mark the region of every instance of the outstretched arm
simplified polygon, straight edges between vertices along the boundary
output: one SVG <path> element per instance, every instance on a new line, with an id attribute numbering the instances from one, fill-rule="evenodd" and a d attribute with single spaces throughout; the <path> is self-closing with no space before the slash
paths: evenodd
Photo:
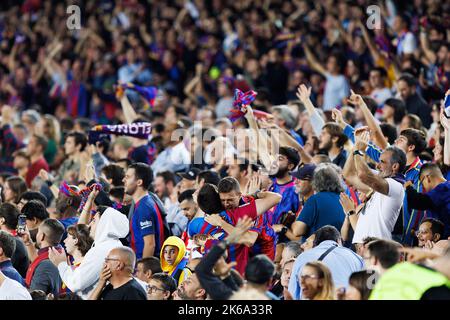
<path id="1" fill-rule="evenodd" d="M 314 70 L 320 73 L 321 73 L 324 77 L 327 73 L 324 67 L 320 64 L 307 45 L 303 46 L 306 58 L 308 62 Z"/>

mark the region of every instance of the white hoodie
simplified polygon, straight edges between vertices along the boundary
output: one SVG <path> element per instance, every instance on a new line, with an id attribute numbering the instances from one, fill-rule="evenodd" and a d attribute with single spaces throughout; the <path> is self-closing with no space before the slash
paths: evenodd
<path id="1" fill-rule="evenodd" d="M 126 216 L 113 208 L 107 208 L 101 216 L 96 229 L 94 243 L 83 259 L 80 265 L 74 270 L 65 262 L 61 262 L 58 266 L 59 273 L 61 278 L 64 283 L 71 291 L 76 293 L 87 300 L 91 292 L 97 283 L 106 257 L 112 249 L 123 246 L 119 239 L 127 236 L 129 232 L 129 222 Z"/>

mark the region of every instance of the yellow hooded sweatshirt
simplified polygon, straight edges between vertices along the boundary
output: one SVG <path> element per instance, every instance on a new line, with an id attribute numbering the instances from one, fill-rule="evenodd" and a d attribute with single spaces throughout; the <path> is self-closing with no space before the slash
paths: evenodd
<path id="1" fill-rule="evenodd" d="M 177 285 L 181 284 L 185 279 L 189 277 L 192 273 L 186 266 L 188 261 L 184 258 L 186 253 L 186 249 L 185 244 L 179 237 L 173 236 L 169 236 L 165 241 L 160 252 L 161 267 L 164 272 L 171 276 L 177 281 Z M 178 248 L 178 254 L 174 263 L 175 264 L 170 265 L 164 258 L 164 248 L 169 245 L 173 246 Z"/>

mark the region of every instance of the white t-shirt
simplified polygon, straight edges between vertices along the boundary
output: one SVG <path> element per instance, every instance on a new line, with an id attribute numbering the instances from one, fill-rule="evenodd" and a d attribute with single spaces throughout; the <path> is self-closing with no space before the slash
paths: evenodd
<path id="1" fill-rule="evenodd" d="M 27 289 L 18 282 L 7 277 L 5 277 L 5 279 L 0 287 L 0 301 L 3 300 L 32 300 L 31 296 Z"/>
<path id="2" fill-rule="evenodd" d="M 369 237 L 376 237 L 382 239 L 393 239 L 391 234 L 393 230 L 403 203 L 405 192 L 402 184 L 391 178 L 386 179 L 389 185 L 388 195 L 384 195 L 376 191 L 368 201 L 365 208 L 360 212 L 352 243 L 362 243 L 364 238 Z"/>

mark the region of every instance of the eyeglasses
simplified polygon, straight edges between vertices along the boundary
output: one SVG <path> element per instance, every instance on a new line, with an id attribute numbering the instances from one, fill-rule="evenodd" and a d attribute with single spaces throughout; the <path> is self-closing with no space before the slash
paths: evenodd
<path id="1" fill-rule="evenodd" d="M 319 279 L 322 278 L 316 275 L 301 275 L 298 277 L 302 280 L 317 279 Z"/>
<path id="2" fill-rule="evenodd" d="M 155 286 L 147 285 L 147 291 L 149 292 L 158 291 L 165 292 L 166 290 L 159 288 Z"/>

